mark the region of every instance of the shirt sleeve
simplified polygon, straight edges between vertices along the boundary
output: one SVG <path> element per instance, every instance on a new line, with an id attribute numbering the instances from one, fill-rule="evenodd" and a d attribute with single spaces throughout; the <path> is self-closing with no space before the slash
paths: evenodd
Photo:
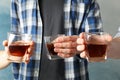
<path id="1" fill-rule="evenodd" d="M 11 0 L 11 10 L 10 8 L 11 14 L 11 31 L 19 31 L 19 29 L 20 23 L 18 13 L 19 15 L 18 11 L 19 9 L 18 2 L 17 1 L 19 0 Z"/>
<path id="2" fill-rule="evenodd" d="M 85 31 L 88 32 L 94 32 L 103 31 L 102 24 L 101 14 L 100 11 L 100 7 L 96 0 L 94 0 L 92 4 L 91 2 L 91 6 L 90 4 L 88 15 L 86 17 L 84 25 L 85 27 Z"/>

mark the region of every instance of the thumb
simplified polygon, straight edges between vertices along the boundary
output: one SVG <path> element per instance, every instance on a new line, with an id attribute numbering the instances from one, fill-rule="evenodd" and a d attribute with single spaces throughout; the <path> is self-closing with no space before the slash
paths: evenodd
<path id="1" fill-rule="evenodd" d="M 3 46 L 8 46 L 8 41 L 6 40 L 3 41 Z"/>

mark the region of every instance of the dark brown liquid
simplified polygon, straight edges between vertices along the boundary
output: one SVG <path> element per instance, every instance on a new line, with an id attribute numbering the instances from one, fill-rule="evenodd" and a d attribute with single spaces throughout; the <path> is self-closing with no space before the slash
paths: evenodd
<path id="1" fill-rule="evenodd" d="M 58 55 L 56 54 L 58 53 L 54 52 L 54 47 L 53 43 L 47 43 L 47 47 L 50 54 L 54 55 Z"/>
<path id="2" fill-rule="evenodd" d="M 9 47 L 10 54 L 14 56 L 24 56 L 24 55 L 26 51 L 30 45 L 26 44 L 11 44 Z"/>
<path id="3" fill-rule="evenodd" d="M 88 44 L 87 46 L 88 52 L 90 57 L 101 57 L 105 56 L 106 51 L 107 47 L 107 45 L 105 44 L 100 44 L 102 45 L 98 44 Z"/>

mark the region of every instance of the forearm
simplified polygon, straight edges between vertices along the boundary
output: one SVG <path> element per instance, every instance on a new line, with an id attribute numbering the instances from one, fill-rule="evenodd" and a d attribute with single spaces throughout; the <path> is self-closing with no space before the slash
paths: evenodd
<path id="1" fill-rule="evenodd" d="M 0 69 L 6 68 L 10 63 L 7 58 L 8 56 L 9 55 L 5 54 L 5 51 L 0 51 Z"/>
<path id="2" fill-rule="evenodd" d="M 107 54 L 108 58 L 115 59 L 120 59 L 120 38 L 118 37 L 119 38 L 114 38 L 110 43 L 108 46 Z"/>

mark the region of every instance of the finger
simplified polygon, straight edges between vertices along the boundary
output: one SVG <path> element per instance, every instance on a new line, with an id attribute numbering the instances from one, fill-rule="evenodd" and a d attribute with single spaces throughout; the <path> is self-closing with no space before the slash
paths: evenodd
<path id="1" fill-rule="evenodd" d="M 8 41 L 6 40 L 3 41 L 3 46 L 8 46 Z"/>
<path id="2" fill-rule="evenodd" d="M 84 51 L 80 53 L 80 57 L 82 58 L 86 58 L 87 60 L 88 55 L 86 51 Z"/>
<path id="3" fill-rule="evenodd" d="M 72 48 L 77 46 L 77 43 L 75 42 L 73 42 L 69 41 L 71 42 L 59 43 L 55 43 L 54 46 L 55 47 L 61 48 L 59 47 L 64 48 Z"/>
<path id="4" fill-rule="evenodd" d="M 85 33 L 83 32 L 81 33 L 80 33 L 79 37 L 76 42 L 78 43 L 76 44 L 85 44 L 86 43 L 85 40 Z"/>
<path id="5" fill-rule="evenodd" d="M 79 37 L 77 36 L 61 36 L 57 38 L 54 42 L 64 42 L 73 41 L 77 41 L 75 40 Z"/>
<path id="6" fill-rule="evenodd" d="M 30 55 L 28 54 L 26 54 L 26 58 L 25 63 L 28 63 L 30 60 Z"/>
<path id="7" fill-rule="evenodd" d="M 63 58 L 68 58 L 73 56 L 76 55 L 72 53 L 66 54 L 62 53 L 58 53 L 58 57 L 59 56 Z"/>
<path id="8" fill-rule="evenodd" d="M 80 33 L 79 37 L 83 39 L 84 39 L 85 35 L 85 32 L 81 32 L 83 33 Z"/>
<path id="9" fill-rule="evenodd" d="M 112 36 L 108 34 L 106 35 L 106 39 L 108 42 L 112 41 Z"/>
<path id="10" fill-rule="evenodd" d="M 29 54 L 25 54 L 23 58 L 23 62 L 27 64 L 28 62 L 29 64 L 30 58 Z"/>
<path id="11" fill-rule="evenodd" d="M 28 49 L 27 54 L 30 54 L 30 57 L 32 55 L 34 48 L 35 44 L 32 40 L 30 43 L 30 47 Z"/>
<path id="12" fill-rule="evenodd" d="M 78 38 L 76 42 L 78 43 L 76 44 L 85 44 L 85 40 L 81 38 Z"/>
<path id="13" fill-rule="evenodd" d="M 77 50 L 81 52 L 81 51 L 85 50 L 86 46 L 85 48 L 85 45 L 78 45 L 77 48 Z"/>
<path id="14" fill-rule="evenodd" d="M 77 52 L 76 48 L 68 49 L 55 48 L 54 51 L 58 53 L 65 53 L 63 54 L 72 53 L 76 53 Z"/>
<path id="15" fill-rule="evenodd" d="M 35 44 L 34 41 L 30 41 L 30 46 L 33 47 L 34 47 Z"/>

